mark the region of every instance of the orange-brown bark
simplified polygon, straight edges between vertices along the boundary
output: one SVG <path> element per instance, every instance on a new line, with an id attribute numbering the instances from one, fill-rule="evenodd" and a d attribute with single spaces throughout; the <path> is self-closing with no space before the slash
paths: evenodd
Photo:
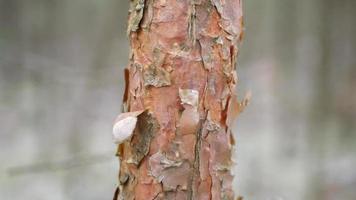
<path id="1" fill-rule="evenodd" d="M 147 110 L 140 115 L 132 138 L 128 141 L 120 145 L 118 152 L 120 159 L 119 186 L 118 199 L 133 200 L 173 199 L 182 200 L 229 200 L 234 198 L 231 183 L 233 178 L 230 171 L 232 163 L 231 158 L 231 149 L 234 142 L 230 127 L 233 120 L 241 109 L 241 105 L 237 101 L 235 90 L 237 79 L 235 68 L 238 44 L 242 36 L 242 13 L 240 0 L 133 0 L 130 12 L 128 31 L 131 46 L 130 63 L 125 73 L 126 83 L 123 112 Z"/>

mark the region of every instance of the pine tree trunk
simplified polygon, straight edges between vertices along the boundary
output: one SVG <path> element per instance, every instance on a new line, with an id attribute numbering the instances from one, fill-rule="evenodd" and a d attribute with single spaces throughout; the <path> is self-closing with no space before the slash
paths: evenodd
<path id="1" fill-rule="evenodd" d="M 123 112 L 143 111 L 138 113 L 137 122 L 132 138 L 119 145 L 118 152 L 120 159 L 119 186 L 115 199 L 134 200 L 172 199 L 227 200 L 234 199 L 231 182 L 233 178 L 230 171 L 232 163 L 231 156 L 234 141 L 230 128 L 233 120 L 241 110 L 245 102 L 238 103 L 235 92 L 237 77 L 235 67 L 238 50 L 238 44 L 242 36 L 242 13 L 240 0 L 132 0 L 128 27 L 131 49 L 129 66 L 125 71 L 126 86 L 123 104 Z"/>

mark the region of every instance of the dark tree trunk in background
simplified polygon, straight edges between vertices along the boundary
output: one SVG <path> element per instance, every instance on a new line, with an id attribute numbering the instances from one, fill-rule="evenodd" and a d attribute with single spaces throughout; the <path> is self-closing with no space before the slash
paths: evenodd
<path id="1" fill-rule="evenodd" d="M 240 0 L 132 0 L 128 27 L 131 49 L 129 67 L 125 70 L 126 86 L 124 100 L 123 112 L 146 110 L 140 115 L 132 138 L 119 146 L 120 167 L 119 180 L 118 199 L 133 200 L 173 199 L 226 200 L 234 199 L 232 188 L 232 176 L 230 170 L 233 163 L 231 159 L 232 148 L 234 141 L 230 128 L 233 120 L 241 110 L 246 102 L 238 103 L 235 92 L 237 81 L 237 75 L 235 69 L 238 46 L 242 36 L 242 12 Z"/>

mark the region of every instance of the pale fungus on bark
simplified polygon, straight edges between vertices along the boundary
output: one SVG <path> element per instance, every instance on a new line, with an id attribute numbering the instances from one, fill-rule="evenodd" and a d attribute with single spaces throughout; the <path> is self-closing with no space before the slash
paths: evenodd
<path id="1" fill-rule="evenodd" d="M 140 111 L 123 113 L 119 114 L 114 123 L 112 133 L 114 142 L 117 144 L 120 144 L 130 139 L 133 134 L 135 128 L 137 123 L 137 116 L 141 114 L 142 114 L 143 110 Z"/>
<path id="2" fill-rule="evenodd" d="M 127 117 L 115 123 L 113 127 L 113 135 L 114 141 L 116 144 L 120 144 L 131 137 L 136 126 L 137 121 L 137 117 Z"/>
<path id="3" fill-rule="evenodd" d="M 180 89 L 179 87 L 179 96 L 181 100 L 182 104 L 188 104 L 196 108 L 198 107 L 199 93 L 197 90 L 187 89 Z"/>

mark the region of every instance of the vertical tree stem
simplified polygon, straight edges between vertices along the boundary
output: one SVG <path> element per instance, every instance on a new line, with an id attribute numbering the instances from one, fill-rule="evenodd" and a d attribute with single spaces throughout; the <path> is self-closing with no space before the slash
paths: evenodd
<path id="1" fill-rule="evenodd" d="M 230 127 L 234 119 L 242 108 L 242 104 L 238 103 L 235 92 L 237 81 L 237 75 L 235 69 L 238 45 L 243 34 L 241 0 L 132 0 L 131 4 L 128 31 L 131 47 L 130 62 L 125 74 L 126 84 L 123 112 L 142 110 L 147 110 L 138 117 L 138 121 L 132 139 L 120 145 L 118 154 L 120 158 L 119 189 L 118 199 L 131 200 L 175 199 L 224 200 L 234 199 L 231 183 L 233 178 L 230 171 L 232 163 L 231 158 L 231 150 L 234 142 Z"/>

